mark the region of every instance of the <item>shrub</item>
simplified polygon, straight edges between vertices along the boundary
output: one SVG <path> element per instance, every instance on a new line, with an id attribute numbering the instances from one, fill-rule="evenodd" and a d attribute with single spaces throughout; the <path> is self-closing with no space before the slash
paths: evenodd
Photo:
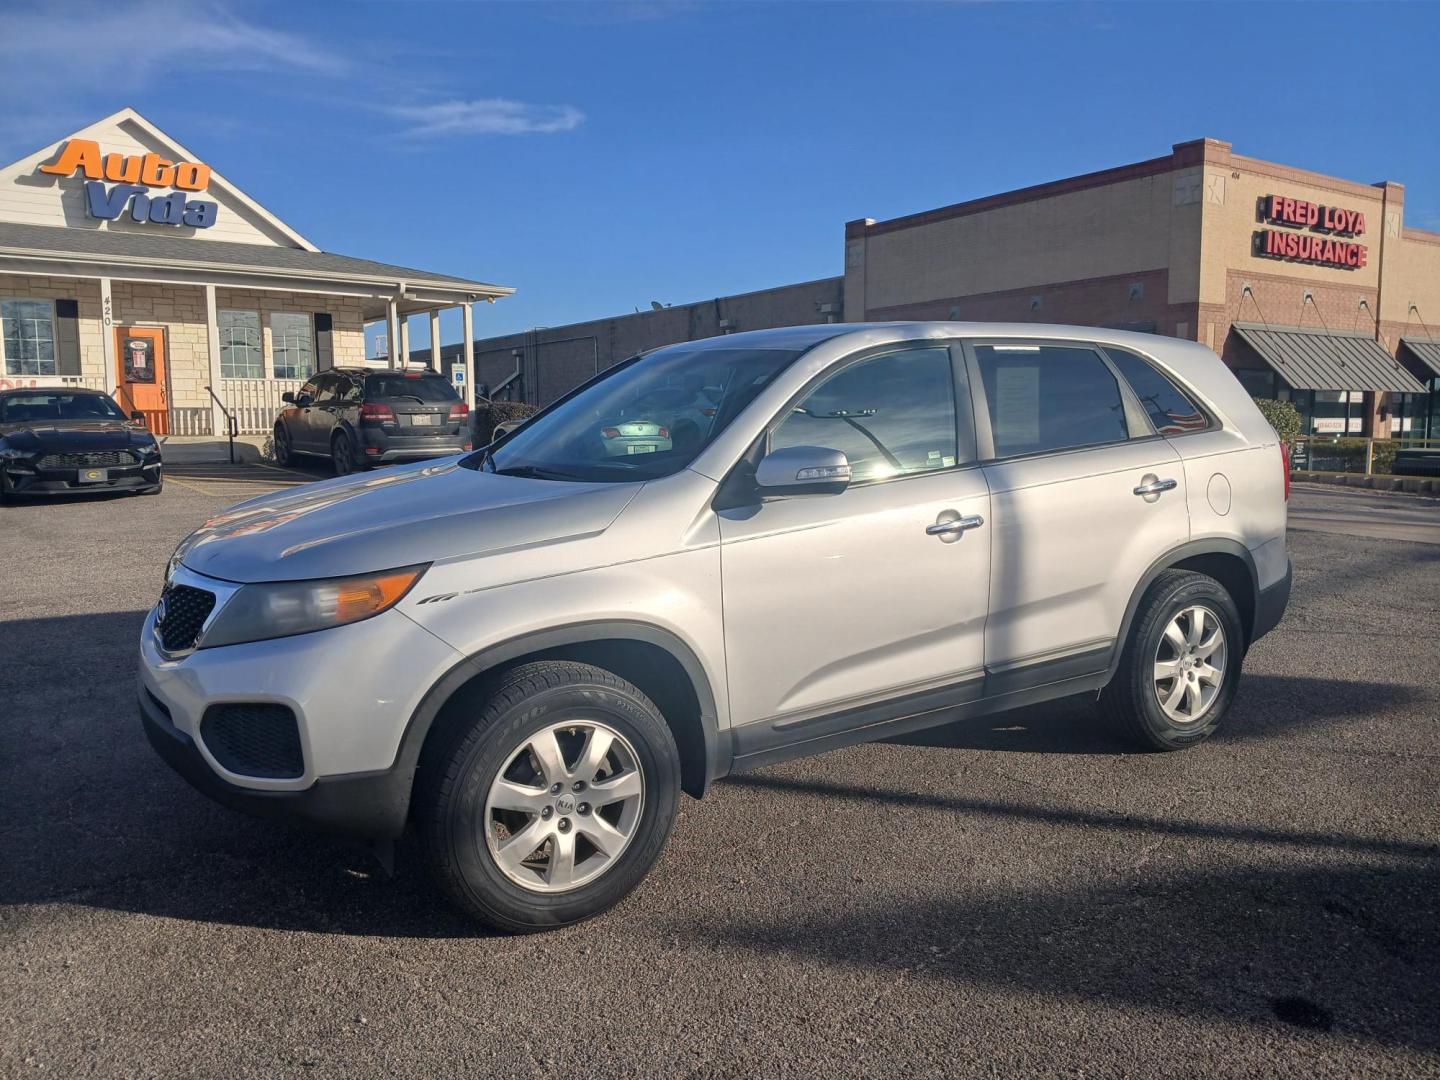
<path id="1" fill-rule="evenodd" d="M 1269 399 L 1254 398 L 1255 403 L 1272 427 L 1283 441 L 1293 448 L 1301 435 L 1302 419 L 1301 415 L 1292 402 Z"/>
<path id="2" fill-rule="evenodd" d="M 537 406 L 524 402 L 477 399 L 476 406 L 472 416 L 472 436 L 474 444 L 477 448 L 489 443 L 496 425 L 505 421 L 524 418 L 534 414 L 537 410 Z"/>

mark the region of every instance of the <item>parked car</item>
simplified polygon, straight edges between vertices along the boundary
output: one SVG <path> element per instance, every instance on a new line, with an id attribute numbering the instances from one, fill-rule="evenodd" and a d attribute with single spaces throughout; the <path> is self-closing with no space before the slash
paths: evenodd
<path id="1" fill-rule="evenodd" d="M 1219 357 L 1201 345 L 1152 335 L 1064 326 L 915 323 L 775 329 L 669 346 L 614 366 L 539 413 L 503 442 L 464 458 L 260 497 L 206 523 L 175 550 L 161 600 L 143 626 L 140 707 L 154 748 L 199 789 L 234 807 L 382 840 L 413 824 L 433 875 L 454 903 L 480 920 L 514 932 L 570 924 L 614 905 L 650 871 L 669 833 L 681 790 L 698 798 L 716 778 L 793 757 L 1075 694 L 1097 694 L 1104 711 L 1143 750 L 1178 750 L 1207 740 L 1226 718 L 1247 649 L 1279 622 L 1291 588 L 1285 538 L 1288 471 L 1279 439 Z M 684 373 L 716 388 L 713 421 L 698 441 L 635 455 L 610 455 L 598 423 Z M 1204 417 L 1173 431 L 1173 416 Z"/>
<path id="2" fill-rule="evenodd" d="M 361 368 L 333 368 L 311 377 L 298 392 L 282 394 L 287 406 L 277 417 L 273 433 L 274 456 L 279 464 L 292 464 L 298 455 L 329 457 L 337 475 L 345 475 L 378 464 L 419 460 L 471 451 L 468 407 L 445 376 L 430 370 L 381 370 Z"/>
<path id="3" fill-rule="evenodd" d="M 127 417 L 115 401 L 103 391 L 65 387 L 39 387 L 0 391 L 0 501 L 12 496 L 110 491 L 156 494 L 163 488 L 163 468 L 159 443 L 145 426 L 142 412 Z"/>

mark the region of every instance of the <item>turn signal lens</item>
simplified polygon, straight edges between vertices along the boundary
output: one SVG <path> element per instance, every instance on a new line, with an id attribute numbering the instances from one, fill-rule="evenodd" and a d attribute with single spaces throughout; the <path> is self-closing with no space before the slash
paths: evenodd
<path id="1" fill-rule="evenodd" d="M 421 565 L 350 577 L 304 581 L 248 584 L 239 589 L 221 610 L 198 644 L 201 649 L 296 635 L 364 620 L 392 608 L 420 578 L 428 566 Z"/>

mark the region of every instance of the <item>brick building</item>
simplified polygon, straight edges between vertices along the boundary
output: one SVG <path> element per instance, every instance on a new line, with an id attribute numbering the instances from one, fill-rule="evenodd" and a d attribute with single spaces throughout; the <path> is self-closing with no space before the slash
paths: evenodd
<path id="1" fill-rule="evenodd" d="M 843 274 L 837 296 L 834 279 L 746 295 L 726 325 L 676 316 L 668 309 L 475 343 L 478 357 L 524 349 L 528 398 L 544 403 L 589 372 L 576 361 L 548 362 L 550 343 L 573 337 L 626 343 L 620 350 L 600 353 L 601 366 L 638 349 L 715 333 L 842 318 L 847 321 L 930 319 L 1027 321 L 1111 326 L 1189 338 L 1216 348 L 1255 396 L 1291 398 L 1300 408 L 1311 433 L 1440 436 L 1440 236 L 1406 225 L 1403 185 L 1359 183 L 1239 155 L 1224 141 L 1205 139 L 1178 144 L 1162 157 L 884 221 L 856 220 L 845 225 Z"/>
<path id="2" fill-rule="evenodd" d="M 438 340 L 438 311 L 461 306 L 469 329 L 472 303 L 511 294 L 508 288 L 321 251 L 142 116 L 127 108 L 0 169 L 0 386 L 75 385 L 109 390 L 127 412 L 143 412 L 153 431 L 176 434 L 222 433 L 229 411 L 244 431 L 269 432 L 282 396 L 326 366 L 364 362 L 364 324 L 388 320 L 391 340 L 405 342 L 404 317 L 429 312 L 432 340 Z"/>

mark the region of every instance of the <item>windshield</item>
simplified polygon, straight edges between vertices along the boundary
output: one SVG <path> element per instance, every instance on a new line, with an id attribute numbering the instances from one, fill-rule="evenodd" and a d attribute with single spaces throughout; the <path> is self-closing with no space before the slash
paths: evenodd
<path id="1" fill-rule="evenodd" d="M 393 398 L 417 398 L 424 402 L 451 402 L 459 400 L 458 394 L 447 379 L 438 375 L 419 375 L 392 374 L 388 375 L 367 375 L 365 382 L 365 400 Z"/>
<path id="2" fill-rule="evenodd" d="M 554 479 L 606 482 L 646 480 L 671 475 L 688 466 L 799 352 L 794 350 L 701 348 L 677 344 L 617 365 L 611 372 L 516 431 L 485 459 L 485 466 L 497 472 Z M 482 464 L 478 457 L 465 464 L 473 468 Z"/>
<path id="3" fill-rule="evenodd" d="M 107 394 L 82 394 L 60 391 L 38 391 L 10 394 L 0 397 L 0 423 L 44 421 L 100 420 L 127 420 L 126 416 Z"/>

